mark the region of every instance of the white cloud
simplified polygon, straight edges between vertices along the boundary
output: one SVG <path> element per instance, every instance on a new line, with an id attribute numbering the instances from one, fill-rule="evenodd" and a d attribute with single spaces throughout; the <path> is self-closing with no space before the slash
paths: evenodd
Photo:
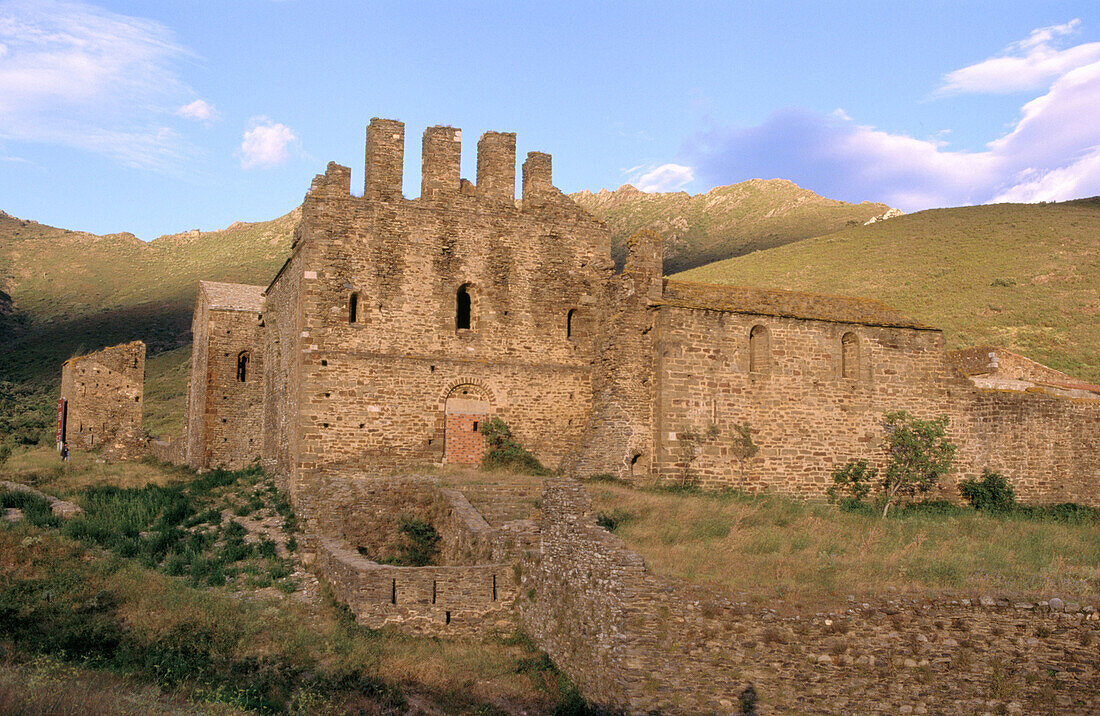
<path id="1" fill-rule="evenodd" d="M 253 119 L 252 127 L 244 133 L 240 148 L 241 164 L 242 168 L 271 167 L 285 162 L 289 157 L 289 147 L 297 141 L 297 137 L 289 127 L 264 117 Z"/>
<path id="2" fill-rule="evenodd" d="M 949 73 L 944 77 L 944 84 L 936 94 L 983 93 L 1007 93 L 1044 87 L 1049 81 L 1074 69 L 1100 60 L 1100 42 L 1080 44 L 1063 50 L 1057 48 L 1058 39 L 1077 31 L 1081 23 L 1078 18 L 1068 23 L 1034 30 L 1027 38 L 1008 46 L 1000 55 Z"/>
<path id="3" fill-rule="evenodd" d="M 179 137 L 161 124 L 188 91 L 173 69 L 174 62 L 187 54 L 164 26 L 152 21 L 114 13 L 85 3 L 50 0 L 11 0 L 0 3 L 0 43 L 6 48 L 0 55 L 0 139 L 58 144 L 110 155 L 130 165 L 167 168 L 186 148 Z"/>
<path id="4" fill-rule="evenodd" d="M 220 115 L 214 107 L 214 106 L 201 99 L 196 100 L 180 107 L 176 110 L 176 114 L 183 117 L 197 120 L 208 125 L 220 118 Z"/>
<path id="5" fill-rule="evenodd" d="M 1063 200 L 1100 194 L 1100 122 L 1095 121 L 1100 102 L 1100 57 L 1088 63 L 1062 62 L 1060 75 L 1048 79 L 1046 92 L 1022 105 L 1019 117 L 1009 130 L 978 151 L 951 151 L 943 140 L 944 131 L 923 140 L 856 123 L 841 110 L 825 114 L 794 108 L 777 111 L 758 127 L 718 128 L 696 134 L 685 143 L 684 154 L 701 180 L 716 185 L 752 178 L 781 176 L 825 195 L 850 201 L 879 200 L 907 211 L 936 207 L 1003 201 Z M 1078 22 L 1037 30 L 1025 40 L 1012 46 L 1024 56 L 1033 57 L 1054 39 L 1075 29 Z M 1064 58 L 1075 48 L 1060 52 Z"/>
<path id="6" fill-rule="evenodd" d="M 634 167 L 624 172 L 629 175 L 629 182 L 638 189 L 645 192 L 664 192 L 677 191 L 695 179 L 692 167 L 672 163 L 668 163 L 659 166 L 645 165 Z"/>

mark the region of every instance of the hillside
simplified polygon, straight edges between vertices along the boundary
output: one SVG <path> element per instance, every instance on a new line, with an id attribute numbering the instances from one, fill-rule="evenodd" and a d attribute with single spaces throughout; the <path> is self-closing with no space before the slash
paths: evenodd
<path id="1" fill-rule="evenodd" d="M 174 393 L 177 403 L 182 389 L 176 377 L 181 361 L 187 360 L 190 325 L 198 279 L 267 283 L 285 259 L 298 210 L 277 219 L 255 223 L 237 223 L 224 230 L 209 232 L 190 231 L 143 242 L 130 234 L 96 235 L 51 227 L 0 213 L 0 353 L 0 412 L 12 413 L 31 403 L 48 405 L 59 380 L 61 362 L 74 355 L 137 338 L 147 343 L 150 357 L 148 380 L 154 393 Z M 156 385 L 161 372 L 173 373 L 172 388 Z"/>
<path id="2" fill-rule="evenodd" d="M 859 225 L 890 210 L 885 204 L 871 203 L 851 204 L 822 197 L 789 181 L 754 179 L 729 186 L 717 187 L 704 194 L 690 195 L 684 192 L 666 193 L 644 193 L 627 184 L 615 191 L 602 190 L 597 193 L 583 191 L 570 196 L 581 206 L 608 224 L 612 232 L 612 253 L 620 266 L 625 256 L 624 240 L 640 230 L 651 229 L 666 238 L 665 270 L 670 273 L 832 232 L 853 224 Z"/>
<path id="3" fill-rule="evenodd" d="M 923 211 L 866 226 L 850 227 L 832 234 L 704 266 L 678 275 L 683 280 L 781 288 L 872 297 L 882 300 L 914 318 L 944 329 L 949 348 L 996 343 L 1086 380 L 1100 383 L 1100 197 L 1053 204 L 1005 204 Z"/>

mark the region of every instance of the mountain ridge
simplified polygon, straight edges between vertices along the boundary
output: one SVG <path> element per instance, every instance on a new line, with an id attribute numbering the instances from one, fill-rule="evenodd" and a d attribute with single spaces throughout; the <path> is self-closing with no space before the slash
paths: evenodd
<path id="1" fill-rule="evenodd" d="M 644 192 L 627 183 L 615 190 L 602 189 L 597 192 L 585 190 L 569 195 L 574 201 L 607 224 L 612 233 L 612 254 L 620 267 L 625 257 L 625 240 L 639 230 L 654 230 L 665 238 L 665 267 L 670 273 L 831 232 L 850 224 L 861 224 L 892 209 L 886 204 L 871 202 L 854 204 L 821 196 L 786 179 L 751 179 L 739 183 L 715 187 L 706 192 L 692 195 L 686 192 Z"/>

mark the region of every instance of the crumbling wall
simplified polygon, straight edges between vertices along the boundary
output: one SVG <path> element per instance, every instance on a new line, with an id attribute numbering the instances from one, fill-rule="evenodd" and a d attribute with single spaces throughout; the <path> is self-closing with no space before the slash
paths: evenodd
<path id="1" fill-rule="evenodd" d="M 71 450 L 102 449 L 108 459 L 134 459 L 144 454 L 147 440 L 142 430 L 143 392 L 145 357 L 145 343 L 135 341 L 70 359 L 62 365 L 61 396 L 66 402 L 66 430 L 65 439 Z"/>
<path id="2" fill-rule="evenodd" d="M 464 384 L 480 385 L 489 396 L 490 413 L 507 421 L 519 440 L 545 463 L 554 467 L 580 435 L 591 406 L 590 368 L 595 332 L 575 329 L 594 316 L 597 302 L 611 270 L 609 231 L 552 187 L 549 156 L 532 153 L 524 166 L 524 199 L 515 201 L 514 134 L 486 133 L 479 145 L 478 186 L 458 177 L 460 132 L 448 127 L 431 127 L 424 134 L 422 196 L 406 201 L 400 190 L 404 129 L 400 122 L 373 120 L 368 130 L 365 196 L 350 195 L 350 170 L 334 164 L 316 180 L 305 200 L 293 265 L 268 289 L 268 312 L 279 325 L 300 321 L 293 340 L 300 350 L 282 349 L 298 366 L 285 368 L 299 399 L 284 402 L 294 422 L 287 460 L 274 460 L 301 475 L 320 467 L 379 471 L 442 460 L 446 450 L 445 405 L 450 391 Z M 463 287 L 470 299 L 469 328 L 458 317 L 458 291 Z"/>
<path id="3" fill-rule="evenodd" d="M 738 713 L 738 695 L 751 683 L 759 699 L 759 713 L 954 713 L 994 712 L 1090 714 L 1100 709 L 1100 695 L 1092 686 L 1100 674 L 1100 614 L 1094 605 L 1064 604 L 1055 599 L 1039 602 L 979 595 L 951 600 L 897 599 L 874 603 L 849 603 L 849 608 L 833 612 L 780 614 L 779 610 L 740 603 L 721 591 L 648 573 L 641 558 L 593 522 L 590 501 L 579 483 L 565 479 L 549 482 L 543 497 L 543 538 L 537 554 L 524 562 L 517 603 L 525 629 L 594 704 L 641 713 Z"/>

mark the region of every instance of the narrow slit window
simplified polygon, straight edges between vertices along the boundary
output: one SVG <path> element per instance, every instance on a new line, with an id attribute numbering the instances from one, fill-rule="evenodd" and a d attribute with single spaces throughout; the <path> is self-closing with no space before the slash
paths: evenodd
<path id="1" fill-rule="evenodd" d="M 770 365 L 770 340 L 766 326 L 758 325 L 751 328 L 749 339 L 749 371 L 755 373 L 766 373 Z"/>
<path id="2" fill-rule="evenodd" d="M 570 339 L 573 338 L 574 320 L 576 312 L 576 309 L 570 309 L 567 314 L 566 321 L 566 337 Z"/>
<path id="3" fill-rule="evenodd" d="M 857 336 L 851 332 L 843 334 L 842 341 L 842 377 L 846 379 L 857 379 L 859 374 L 859 342 Z"/>
<path id="4" fill-rule="evenodd" d="M 246 382 L 248 377 L 250 359 L 250 355 L 248 351 L 243 351 L 238 354 L 237 361 L 237 378 L 238 382 Z"/>
<path id="5" fill-rule="evenodd" d="M 348 319 L 349 323 L 353 324 L 357 322 L 358 298 L 358 293 L 350 293 L 348 304 Z"/>
<path id="6" fill-rule="evenodd" d="M 471 298 L 469 290 L 469 284 L 464 284 L 458 288 L 456 296 L 456 330 L 467 330 L 471 328 Z"/>

